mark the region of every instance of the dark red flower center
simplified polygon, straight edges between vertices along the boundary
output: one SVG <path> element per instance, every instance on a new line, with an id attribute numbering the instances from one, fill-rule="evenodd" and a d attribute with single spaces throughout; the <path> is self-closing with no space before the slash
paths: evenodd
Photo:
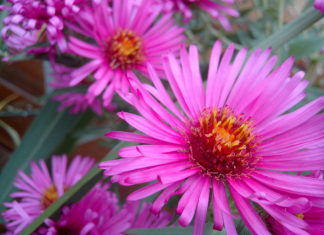
<path id="1" fill-rule="evenodd" d="M 114 37 L 108 40 L 106 51 L 106 55 L 109 62 L 111 68 L 115 69 L 120 68 L 124 70 L 131 69 L 142 61 L 144 60 L 143 50 L 142 45 L 142 41 L 133 31 L 129 30 L 118 30 Z"/>
<path id="2" fill-rule="evenodd" d="M 190 131 L 186 136 L 188 142 L 188 146 L 190 159 L 194 164 L 200 168 L 203 174 L 219 179 L 223 179 L 226 177 L 238 177 L 250 170 L 254 168 L 255 164 L 259 159 L 256 155 L 256 149 L 258 145 L 257 139 L 253 133 L 253 127 L 252 122 L 248 119 L 244 119 L 243 115 L 234 115 L 230 108 L 226 107 L 223 110 L 212 108 L 205 109 L 200 116 L 199 121 L 194 122 L 190 122 Z"/>

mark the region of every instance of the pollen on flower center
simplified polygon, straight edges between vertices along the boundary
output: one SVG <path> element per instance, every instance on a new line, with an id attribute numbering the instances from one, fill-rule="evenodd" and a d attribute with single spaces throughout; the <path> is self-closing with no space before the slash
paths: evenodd
<path id="1" fill-rule="evenodd" d="M 226 176 L 231 177 L 238 177 L 243 174 L 252 169 L 259 158 L 255 154 L 257 145 L 258 145 L 257 139 L 253 133 L 253 129 L 252 122 L 243 118 L 243 115 L 236 116 L 227 106 L 222 110 L 211 108 L 205 109 L 200 116 L 199 122 L 190 122 L 189 133 L 186 134 L 190 159 L 194 164 L 200 168 L 203 174 L 220 179 L 224 179 Z"/>
<path id="2" fill-rule="evenodd" d="M 124 70 L 131 69 L 140 62 L 144 60 L 143 50 L 142 45 L 142 41 L 133 31 L 129 30 L 118 30 L 116 34 L 112 38 L 108 40 L 106 51 L 106 54 L 110 67 L 114 69 L 120 68 Z"/>
<path id="3" fill-rule="evenodd" d="M 43 191 L 41 199 L 41 205 L 43 209 L 45 209 L 49 207 L 53 202 L 57 200 L 59 196 L 55 185 L 53 183 L 51 186 Z M 68 190 L 68 187 L 64 187 L 64 192 Z"/>
<path id="4" fill-rule="evenodd" d="M 300 214 L 295 214 L 295 216 L 303 220 L 304 218 L 304 214 L 302 213 L 298 213 Z"/>
<path id="5" fill-rule="evenodd" d="M 49 188 L 44 190 L 42 196 L 41 200 L 41 204 L 43 208 L 44 209 L 48 208 L 52 203 L 58 199 L 58 194 L 55 186 L 52 184 Z"/>

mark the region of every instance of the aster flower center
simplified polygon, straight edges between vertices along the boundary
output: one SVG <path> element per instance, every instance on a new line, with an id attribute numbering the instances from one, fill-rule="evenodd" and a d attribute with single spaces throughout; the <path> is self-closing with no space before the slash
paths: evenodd
<path id="1" fill-rule="evenodd" d="M 144 57 L 142 49 L 142 41 L 133 31 L 129 30 L 118 30 L 114 37 L 108 41 L 106 51 L 106 55 L 108 59 L 111 68 L 115 69 L 120 68 L 124 70 L 131 69 L 140 62 L 144 60 Z"/>
<path id="2" fill-rule="evenodd" d="M 223 179 L 226 177 L 238 177 L 245 173 L 249 170 L 253 169 L 255 164 L 258 159 L 255 154 L 257 145 L 257 139 L 253 133 L 253 126 L 251 121 L 247 119 L 244 119 L 243 115 L 235 115 L 227 106 L 223 110 L 212 108 L 205 109 L 200 116 L 199 121 L 193 122 L 190 123 L 190 131 L 186 136 L 188 145 L 190 160 L 201 169 L 202 173 L 218 179 Z"/>
<path id="3" fill-rule="evenodd" d="M 304 218 L 304 214 L 302 213 L 298 214 L 295 214 L 295 216 L 303 220 Z"/>
<path id="4" fill-rule="evenodd" d="M 58 199 L 58 193 L 55 185 L 53 183 L 50 187 L 44 190 L 42 196 L 41 201 L 41 205 L 43 209 L 45 209 L 49 207 L 52 203 Z M 68 190 L 68 188 L 66 187 L 64 187 L 64 192 Z"/>
<path id="5" fill-rule="evenodd" d="M 44 190 L 43 193 L 41 200 L 41 204 L 44 209 L 48 208 L 52 203 L 58 199 L 58 194 L 55 186 L 52 184 L 49 188 Z"/>

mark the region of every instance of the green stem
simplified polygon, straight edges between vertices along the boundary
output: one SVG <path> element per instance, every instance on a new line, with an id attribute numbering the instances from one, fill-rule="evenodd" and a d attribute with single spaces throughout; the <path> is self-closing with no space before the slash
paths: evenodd
<path id="1" fill-rule="evenodd" d="M 312 25 L 324 16 L 320 11 L 312 7 L 311 7 L 301 14 L 301 15 L 291 22 L 287 24 L 279 30 L 270 36 L 265 40 L 257 45 L 255 48 L 260 48 L 265 49 L 271 46 L 274 52 L 287 42 L 294 38 L 295 37 L 306 29 Z"/>
<path id="2" fill-rule="evenodd" d="M 233 43 L 235 48 L 238 50 L 242 49 L 244 47 L 232 41 L 219 31 L 214 28 L 205 14 L 201 14 L 201 18 L 202 18 L 211 34 L 218 38 L 227 46 Z"/>
<path id="3" fill-rule="evenodd" d="M 281 29 L 283 25 L 283 19 L 284 3 L 286 1 L 282 0 L 278 0 L 278 9 L 279 7 L 278 12 L 278 29 Z"/>

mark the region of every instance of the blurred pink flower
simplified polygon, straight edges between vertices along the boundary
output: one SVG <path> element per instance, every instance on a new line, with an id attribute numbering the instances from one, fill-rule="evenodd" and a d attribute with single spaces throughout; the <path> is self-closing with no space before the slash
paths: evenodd
<path id="1" fill-rule="evenodd" d="M 15 50 L 18 45 L 14 45 L 13 42 L 18 41 L 23 41 L 26 37 L 26 41 L 19 47 L 26 46 L 30 46 L 38 42 L 41 34 L 44 34 L 52 46 L 58 45 L 63 52 L 66 48 L 66 42 L 63 35 L 64 23 L 65 19 L 71 19 L 74 14 L 80 12 L 80 6 L 86 3 L 88 0 L 73 0 L 69 1 L 55 0 L 46 0 L 42 1 L 36 0 L 7 0 L 8 5 L 0 5 L 0 10 L 9 10 L 9 16 L 6 17 L 3 22 L 4 26 L 2 30 L 2 36 L 9 46 L 14 46 Z M 24 35 L 23 32 L 27 32 Z"/>
<path id="2" fill-rule="evenodd" d="M 91 108 L 96 114 L 100 116 L 102 113 L 101 105 L 100 100 L 96 98 L 89 100 L 86 96 L 85 94 L 73 92 L 68 92 L 63 94 L 57 95 L 52 97 L 52 99 L 60 102 L 61 103 L 58 109 L 58 112 L 62 111 L 63 109 L 67 107 L 71 107 L 70 112 L 72 114 L 76 114 L 81 112 L 85 112 L 88 108 Z"/>
<path id="3" fill-rule="evenodd" d="M 108 191 L 109 185 L 105 185 L 97 184 L 82 200 L 74 205 L 64 207 L 63 212 L 60 218 L 57 222 L 48 219 L 46 222 L 47 227 L 43 227 L 38 230 L 39 234 L 53 235 L 68 234 L 91 235 L 121 235 L 129 229 L 136 228 L 157 228 L 166 227 L 171 220 L 172 216 L 166 212 L 162 212 L 159 216 L 150 213 L 151 204 L 144 203 L 139 211 L 139 202 L 127 202 L 122 209 L 120 209 L 116 195 L 112 192 Z"/>
<path id="4" fill-rule="evenodd" d="M 307 210 L 297 214 L 295 214 L 296 217 L 300 219 L 305 221 L 308 225 L 307 229 L 304 232 L 299 234 L 321 235 L 324 234 L 324 201 L 320 201 L 322 202 L 315 202 L 319 205 L 313 206 Z M 277 235 L 293 235 L 297 234 L 293 232 L 290 230 L 291 225 L 285 223 L 281 223 L 275 219 L 270 216 L 266 217 L 266 221 L 272 232 Z M 306 176 L 311 177 L 312 177 L 320 179 L 323 179 L 323 171 L 315 171 L 308 175 Z M 294 214 L 294 212 L 290 213 Z"/>
<path id="5" fill-rule="evenodd" d="M 133 0 L 114 0 L 109 3 L 104 0 L 93 1 L 91 8 L 90 6 L 79 12 L 78 17 L 75 18 L 76 24 L 69 24 L 70 28 L 86 37 L 95 39 L 95 44 L 90 43 L 87 39 L 87 43 L 75 37 L 70 36 L 68 45 L 70 53 L 91 59 L 88 63 L 79 68 L 75 69 L 71 72 L 68 86 L 75 86 L 87 78 L 90 74 L 94 73 L 94 77 L 88 90 L 87 97 L 96 97 L 102 94 L 103 104 L 106 107 L 110 105 L 114 92 L 120 89 L 124 91 L 128 90 L 128 82 L 126 76 L 127 72 L 136 69 L 144 73 L 147 73 L 145 64 L 149 62 L 153 65 L 156 70 L 162 71 L 162 54 L 168 52 L 176 52 L 184 39 L 183 28 L 178 27 L 174 24 L 170 14 L 164 14 L 158 19 L 160 11 L 158 8 L 151 8 L 152 1 L 148 0 L 137 6 L 133 5 Z"/>
<path id="6" fill-rule="evenodd" d="M 324 13 L 324 0 L 315 0 L 314 5 L 315 8 L 319 10 L 323 13 Z"/>
<path id="7" fill-rule="evenodd" d="M 14 184 L 19 190 L 19 191 L 12 193 L 11 197 L 16 200 L 4 204 L 8 209 L 1 214 L 6 221 L 6 226 L 9 231 L 15 234 L 18 234 L 37 217 L 49 206 L 60 197 L 82 177 L 83 177 L 94 164 L 94 160 L 88 157 L 83 158 L 80 156 L 76 156 L 72 161 L 69 167 L 67 169 L 67 159 L 66 155 L 61 156 L 52 156 L 52 173 L 50 176 L 47 166 L 43 160 L 40 161 L 39 166 L 34 162 L 31 163 L 31 173 L 30 177 L 21 171 L 18 172 L 18 175 Z"/>
<path id="8" fill-rule="evenodd" d="M 133 92 L 129 93 L 118 92 L 124 99 L 136 108 L 140 115 L 120 111 L 117 115 L 143 134 L 124 132 L 111 132 L 106 135 L 116 139 L 144 144 L 122 148 L 119 152 L 121 159 L 99 163 L 99 167 L 105 170 L 105 175 L 112 176 L 112 181 L 125 185 L 131 185 L 151 182 L 153 183 L 131 194 L 128 200 L 138 200 L 162 191 L 153 204 L 153 211 L 158 213 L 171 196 L 181 194 L 177 209 L 180 225 L 188 226 L 196 213 L 194 224 L 194 234 L 203 234 L 209 200 L 210 191 L 212 191 L 214 222 L 214 229 L 222 230 L 224 224 L 227 234 L 237 234 L 226 193 L 230 193 L 243 220 L 253 234 L 271 234 L 249 201 L 256 203 L 275 219 L 290 226 L 291 232 L 303 234 L 308 224 L 294 215 L 307 210 L 311 205 L 324 207 L 324 180 L 284 173 L 288 172 L 324 169 L 324 114 L 318 114 L 324 107 L 324 96 L 294 111 L 285 113 L 304 98 L 307 81 L 301 81 L 305 73 L 299 72 L 290 78 L 293 61 L 291 57 L 275 70 L 276 56 L 269 58 L 271 50 L 256 49 L 246 61 L 247 48 L 240 50 L 233 59 L 234 45 L 228 47 L 221 58 L 222 45 L 218 40 L 212 49 L 206 88 L 203 84 L 199 69 L 198 49 L 194 46 L 190 46 L 189 55 L 184 48 L 181 52 L 180 65 L 172 53 L 165 57 L 164 66 L 168 81 L 178 104 L 174 103 L 158 77 L 152 66 L 148 65 L 148 71 L 155 86 L 142 85 L 134 75 L 129 78 Z"/>
<path id="9" fill-rule="evenodd" d="M 184 18 L 184 22 L 187 22 L 193 18 L 193 13 L 190 7 L 195 5 L 207 12 L 215 19 L 218 20 L 225 30 L 230 31 L 231 27 L 230 23 L 226 15 L 234 17 L 239 17 L 239 13 L 234 7 L 235 0 L 223 0 L 219 1 L 207 0 L 154 0 L 155 5 L 162 7 L 163 12 L 180 12 Z M 143 0 L 132 0 L 136 2 L 140 2 Z"/>

